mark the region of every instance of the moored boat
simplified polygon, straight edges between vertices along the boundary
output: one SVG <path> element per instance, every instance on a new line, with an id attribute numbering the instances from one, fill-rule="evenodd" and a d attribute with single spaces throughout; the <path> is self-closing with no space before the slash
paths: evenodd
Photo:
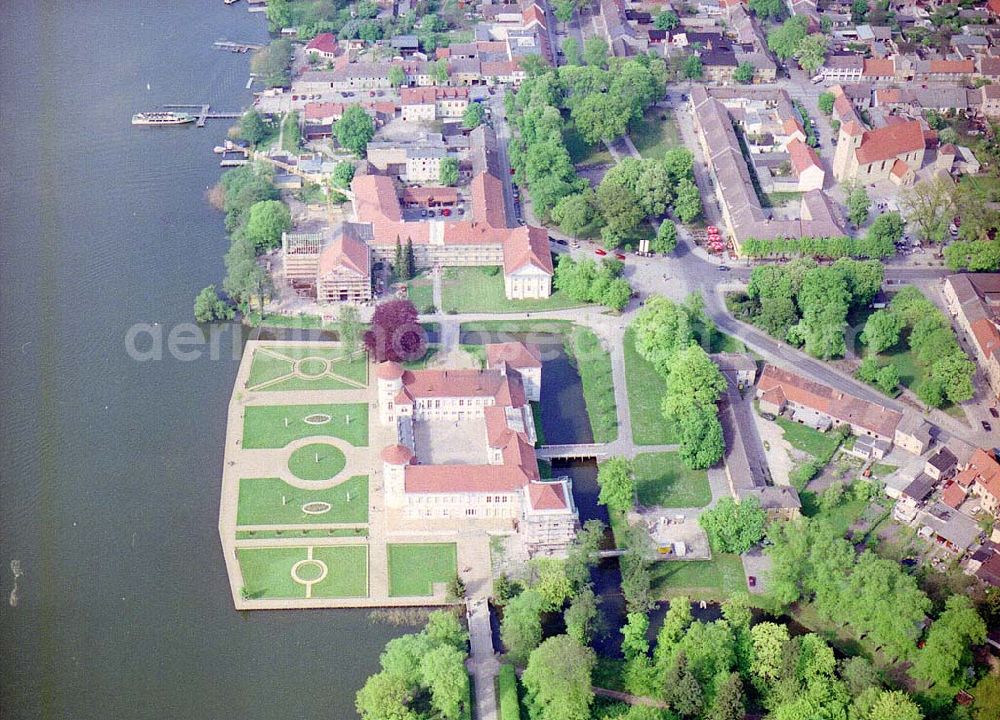
<path id="1" fill-rule="evenodd" d="M 190 123 L 196 120 L 194 116 L 186 113 L 164 112 L 141 112 L 133 115 L 131 121 L 133 125 L 174 125 Z"/>

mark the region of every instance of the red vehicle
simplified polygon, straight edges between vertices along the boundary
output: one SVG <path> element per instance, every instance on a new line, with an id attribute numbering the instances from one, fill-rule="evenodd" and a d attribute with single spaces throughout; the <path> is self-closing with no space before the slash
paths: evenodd
<path id="1" fill-rule="evenodd" d="M 627 258 L 624 254 L 615 252 L 615 258 L 619 260 L 623 261 Z"/>
<path id="2" fill-rule="evenodd" d="M 445 217 L 449 217 L 451 214 L 451 210 L 448 208 L 446 208 L 441 211 L 441 215 Z"/>
<path id="3" fill-rule="evenodd" d="M 756 586 L 757 581 L 756 577 L 751 575 L 752 576 L 748 576 L 748 585 L 752 588 Z"/>
<path id="4" fill-rule="evenodd" d="M 513 175 L 516 173 L 516 169 L 513 167 L 511 167 L 510 170 L 510 174 Z"/>
<path id="5" fill-rule="evenodd" d="M 602 248 L 599 248 L 595 249 L 595 254 L 599 256 L 605 256 L 607 255 L 607 251 Z"/>

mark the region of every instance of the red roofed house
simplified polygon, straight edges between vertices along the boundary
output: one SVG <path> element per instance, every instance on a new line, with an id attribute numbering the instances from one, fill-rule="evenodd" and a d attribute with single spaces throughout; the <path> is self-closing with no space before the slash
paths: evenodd
<path id="1" fill-rule="evenodd" d="M 1000 519 L 1000 464 L 991 452 L 983 449 L 977 449 L 970 459 L 969 466 L 956 477 L 956 484 L 965 485 L 973 496 L 980 498 L 982 508 L 995 517 Z"/>
<path id="2" fill-rule="evenodd" d="M 756 394 L 762 411 L 777 414 L 790 410 L 796 420 L 796 414 L 803 414 L 803 422 L 819 419 L 826 421 L 826 425 L 848 425 L 854 435 L 872 437 L 890 444 L 894 441 L 895 431 L 902 418 L 901 414 L 865 400 L 841 392 L 830 387 L 767 363 L 758 382 Z"/>
<path id="3" fill-rule="evenodd" d="M 798 192 L 804 192 L 812 190 L 822 190 L 825 176 L 820 160 L 815 150 L 797 138 L 787 144 L 787 150 L 790 155 L 791 166 L 799 182 L 798 187 Z"/>
<path id="4" fill-rule="evenodd" d="M 307 56 L 330 60 L 336 56 L 338 51 L 338 45 L 335 36 L 331 33 L 322 33 L 317 35 L 306 45 L 305 52 Z"/>
<path id="5" fill-rule="evenodd" d="M 406 370 L 396 363 L 384 363 L 376 369 L 380 423 L 396 428 L 397 441 L 382 451 L 386 508 L 429 523 L 444 522 L 452 526 L 474 524 L 496 530 L 513 529 L 521 534 L 530 553 L 562 553 L 575 536 L 578 520 L 570 479 L 542 480 L 534 447 L 536 433 L 529 398 L 541 388 L 526 389 L 523 374 L 536 373 L 540 383 L 541 360 L 538 348 L 513 342 L 486 346 L 487 369 Z"/>
<path id="6" fill-rule="evenodd" d="M 834 175 L 839 182 L 854 181 L 869 184 L 884 180 L 894 180 L 898 185 L 912 179 L 913 175 L 922 166 L 925 148 L 924 134 L 919 121 L 914 120 L 894 123 L 874 130 L 867 130 L 857 133 L 842 124 L 834 159 Z"/>
<path id="7" fill-rule="evenodd" d="M 512 299 L 541 298 L 550 297 L 554 269 L 549 248 L 548 233 L 544 228 L 534 227 L 520 227 L 515 230 L 504 245 L 503 266 L 506 296 Z"/>
<path id="8" fill-rule="evenodd" d="M 370 252 L 367 244 L 355 235 L 348 225 L 338 235 L 319 255 L 317 273 L 317 300 L 322 303 L 344 302 L 363 303 L 371 299 Z"/>
<path id="9" fill-rule="evenodd" d="M 400 92 L 402 112 L 401 116 L 404 121 L 433 121 L 440 118 L 460 118 L 465 112 L 469 103 L 469 91 L 467 87 L 436 87 L 401 88 Z"/>
<path id="10" fill-rule="evenodd" d="M 994 394 L 1000 399 L 1000 273 L 951 274 L 945 281 L 944 293 L 949 309 L 965 332 L 973 338 L 977 362 L 983 371 Z"/>

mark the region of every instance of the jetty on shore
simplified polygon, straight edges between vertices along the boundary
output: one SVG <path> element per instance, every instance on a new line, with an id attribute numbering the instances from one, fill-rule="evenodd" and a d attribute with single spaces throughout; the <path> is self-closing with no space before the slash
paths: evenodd
<path id="1" fill-rule="evenodd" d="M 215 48 L 235 53 L 245 53 L 262 49 L 264 45 L 257 43 L 237 42 L 225 40 L 219 40 L 212 43 Z"/>
<path id="2" fill-rule="evenodd" d="M 211 108 L 210 104 L 167 104 L 162 107 L 170 109 L 182 109 L 195 110 L 192 114 L 196 115 L 196 127 L 205 127 L 207 119 L 237 119 L 242 116 L 242 112 L 211 112 Z"/>

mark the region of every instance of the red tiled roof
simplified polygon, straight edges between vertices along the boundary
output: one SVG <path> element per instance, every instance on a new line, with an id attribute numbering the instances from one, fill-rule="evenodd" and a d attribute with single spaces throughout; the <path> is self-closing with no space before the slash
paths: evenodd
<path id="1" fill-rule="evenodd" d="M 971 323 L 972 332 L 977 344 L 984 355 L 988 358 L 996 354 L 1000 354 L 1000 331 L 994 323 L 987 318 L 981 318 Z"/>
<path id="2" fill-rule="evenodd" d="M 503 266 L 505 274 L 510 274 L 526 266 L 531 265 L 551 275 L 554 271 L 548 240 L 548 233 L 544 228 L 532 227 L 520 227 L 513 231 L 504 246 L 504 259 Z"/>
<path id="3" fill-rule="evenodd" d="M 403 376 L 404 370 L 402 365 L 393 361 L 388 361 L 379 364 L 376 369 L 376 375 L 378 379 L 387 380 L 394 380 L 399 379 Z"/>
<path id="4" fill-rule="evenodd" d="M 861 143 L 856 151 L 856 155 L 859 165 L 865 165 L 923 149 L 925 145 L 923 131 L 918 120 L 897 123 L 873 130 L 865 131 L 862 137 Z"/>
<path id="5" fill-rule="evenodd" d="M 337 268 L 343 268 L 363 276 L 368 277 L 370 273 L 370 259 L 368 245 L 360 240 L 342 232 L 321 252 L 318 263 L 318 275 L 323 275 Z"/>
<path id="6" fill-rule="evenodd" d="M 909 165 L 902 160 L 897 158 L 894 162 L 890 171 L 892 175 L 898 178 L 903 178 L 910 169 Z"/>
<path id="7" fill-rule="evenodd" d="M 415 88 L 404 88 L 400 90 L 401 101 L 402 105 L 411 105 L 430 104 L 440 99 L 459 99 L 468 97 L 469 92 L 467 87 L 419 87 Z"/>
<path id="8" fill-rule="evenodd" d="M 931 60 L 929 64 L 929 72 L 937 74 L 970 74 L 975 72 L 975 62 L 971 59 L 966 60 Z"/>
<path id="9" fill-rule="evenodd" d="M 567 504 L 563 489 L 562 483 L 545 482 L 543 483 L 531 483 L 528 487 L 528 492 L 531 505 L 534 510 L 558 510 L 566 508 Z"/>
<path id="10" fill-rule="evenodd" d="M 459 198 L 457 189 L 452 187 L 408 187 L 403 190 L 403 201 L 412 204 L 429 205 L 437 203 L 440 204 L 456 204 Z"/>
<path id="11" fill-rule="evenodd" d="M 447 370 L 427 370 L 405 371 L 402 377 L 405 391 L 412 401 L 419 398 L 436 398 L 493 397 L 497 405 L 523 406 L 526 401 L 520 376 L 515 374 L 502 375 L 498 370 L 451 369 Z"/>
<path id="12" fill-rule="evenodd" d="M 407 447 L 398 443 L 385 447 L 380 454 L 384 462 L 393 465 L 406 465 L 410 463 L 414 457 L 414 453 Z"/>
<path id="13" fill-rule="evenodd" d="M 530 26 L 532 22 L 536 22 L 544 28 L 546 27 L 546 20 L 544 12 L 538 5 L 534 4 L 522 12 L 522 21 L 525 27 Z"/>
<path id="14" fill-rule="evenodd" d="M 788 144 L 787 149 L 790 155 L 790 161 L 797 176 L 812 167 L 817 167 L 821 168 L 820 160 L 814 149 L 796 138 Z"/>
<path id="15" fill-rule="evenodd" d="M 758 385 L 757 394 L 774 403 L 767 394 L 778 389 L 789 402 L 820 412 L 840 422 L 852 424 L 884 437 L 892 438 L 896 427 L 902 418 L 901 414 L 870 402 L 836 390 L 830 387 L 768 364 L 766 364 Z"/>
<path id="16" fill-rule="evenodd" d="M 894 62 L 894 58 L 875 59 L 877 58 L 869 58 L 864 60 L 863 71 L 863 76 L 872 77 L 890 77 L 894 75 L 895 71 Z"/>
<path id="17" fill-rule="evenodd" d="M 942 496 L 942 501 L 947 505 L 957 510 L 965 500 L 966 496 L 966 492 L 962 486 L 953 482 L 947 485 L 944 490 Z"/>
<path id="18" fill-rule="evenodd" d="M 321 33 L 313 38 L 306 46 L 305 51 L 316 50 L 320 52 L 334 54 L 337 52 L 338 47 L 335 36 L 331 33 Z"/>
<path id="19" fill-rule="evenodd" d="M 979 448 L 973 453 L 968 467 L 975 472 L 975 482 L 986 492 L 996 498 L 1000 499 L 1000 465 L 995 458 L 984 449 Z"/>
<path id="20" fill-rule="evenodd" d="M 797 131 L 805 136 L 804 129 L 801 124 L 796 118 L 788 117 L 783 121 L 782 126 L 783 132 L 787 135 L 791 135 Z"/>
<path id="21" fill-rule="evenodd" d="M 473 217 L 480 222 L 484 222 L 492 228 L 502 228 L 507 226 L 502 183 L 499 179 L 487 172 L 482 172 L 473 178 L 470 185 L 472 200 Z"/>
<path id="22" fill-rule="evenodd" d="M 522 488 L 528 483 L 529 479 L 521 468 L 505 465 L 411 465 L 406 467 L 404 478 L 404 492 L 409 493 L 490 492 L 510 492 Z"/>
<path id="23" fill-rule="evenodd" d="M 310 102 L 305 105 L 305 120 L 317 120 L 329 118 L 337 119 L 342 116 L 345 108 L 344 103 L 328 102 Z"/>
<path id="24" fill-rule="evenodd" d="M 401 222 L 402 215 L 393 180 L 389 176 L 369 175 L 359 175 L 352 180 L 352 190 L 355 196 L 355 211 L 359 222 L 376 222 L 387 220 L 394 222 Z"/>
<path id="25" fill-rule="evenodd" d="M 487 361 L 489 367 L 497 367 L 501 362 L 505 362 L 511 367 L 516 369 L 527 368 L 542 368 L 540 349 L 538 345 L 519 342 L 507 342 L 490 344 L 486 346 Z"/>

